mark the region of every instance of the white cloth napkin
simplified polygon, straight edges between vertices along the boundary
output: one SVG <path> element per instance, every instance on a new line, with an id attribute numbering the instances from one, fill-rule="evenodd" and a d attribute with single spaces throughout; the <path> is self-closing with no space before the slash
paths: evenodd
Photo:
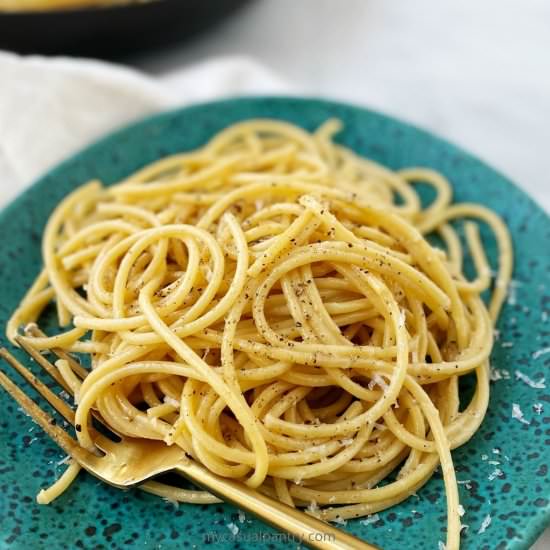
<path id="1" fill-rule="evenodd" d="M 46 170 L 110 130 L 147 114 L 172 107 L 232 95 L 287 93 L 293 91 L 292 87 L 270 70 L 247 58 L 235 57 L 215 59 L 157 78 L 149 77 L 134 70 L 98 61 L 63 58 L 25 57 L 0 51 L 0 208 Z"/>

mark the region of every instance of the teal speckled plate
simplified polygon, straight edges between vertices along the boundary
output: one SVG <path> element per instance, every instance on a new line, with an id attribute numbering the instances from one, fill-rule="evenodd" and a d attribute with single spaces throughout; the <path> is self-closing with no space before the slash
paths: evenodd
<path id="1" fill-rule="evenodd" d="M 113 134 L 50 171 L 0 215 L 0 323 L 2 327 L 40 268 L 40 234 L 51 211 L 65 194 L 92 177 L 111 183 L 161 156 L 198 147 L 226 125 L 252 117 L 272 117 L 287 120 L 311 130 L 329 117 L 340 117 L 346 127 L 337 139 L 358 152 L 394 168 L 416 165 L 429 166 L 444 173 L 452 182 L 456 200 L 481 202 L 500 213 L 512 231 L 516 253 L 514 290 L 499 320 L 500 339 L 495 346 L 491 362 L 504 378 L 492 383 L 489 413 L 474 439 L 453 453 L 465 512 L 462 522 L 469 526 L 463 537 L 463 548 L 480 550 L 527 549 L 550 521 L 550 475 L 550 390 L 541 383 L 537 389 L 516 378 L 516 370 L 539 382 L 550 367 L 550 355 L 535 353 L 550 345 L 550 253 L 550 219 L 535 203 L 500 174 L 463 151 L 419 129 L 365 109 L 319 100 L 287 98 L 257 98 L 230 100 L 191 107 L 152 117 Z M 240 517 L 230 505 L 197 506 L 172 504 L 136 490 L 124 492 L 108 487 L 85 473 L 62 497 L 49 506 L 36 505 L 35 494 L 62 472 L 62 452 L 17 408 L 6 394 L 0 391 L 0 548 L 57 550 L 70 548 L 101 549 L 134 548 L 183 549 L 208 545 L 214 548 L 294 548 L 258 521 Z M 445 500 L 442 478 L 436 474 L 417 494 L 401 504 L 380 514 L 378 520 L 366 525 L 357 520 L 349 521 L 344 528 L 386 550 L 438 548 L 438 540 L 445 540 Z M 520 405 L 526 424 L 512 417 L 512 403 Z M 232 522 L 240 530 L 234 540 L 228 525 Z M 494 259 L 494 243 L 488 239 L 489 255 Z M 491 523 L 479 532 L 487 516 Z"/>

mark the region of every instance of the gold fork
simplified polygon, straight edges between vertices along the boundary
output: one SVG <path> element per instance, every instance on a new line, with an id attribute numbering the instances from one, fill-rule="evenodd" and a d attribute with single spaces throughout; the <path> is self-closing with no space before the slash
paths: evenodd
<path id="1" fill-rule="evenodd" d="M 0 384 L 62 449 L 90 473 L 108 484 L 121 488 L 129 488 L 165 472 L 176 471 L 193 483 L 224 500 L 254 515 L 276 528 L 289 534 L 289 542 L 298 541 L 312 548 L 326 550 L 377 550 L 377 548 L 314 517 L 271 498 L 234 480 L 219 477 L 188 457 L 182 449 L 175 445 L 167 446 L 164 442 L 124 437 L 118 443 L 96 431 L 93 432 L 94 442 L 104 456 L 97 456 L 81 447 L 77 440 L 56 424 L 54 419 L 26 395 L 4 372 L 0 371 Z M 34 387 L 67 422 L 74 426 L 74 411 L 68 404 L 51 390 L 3 347 L 0 356 L 13 367 Z M 17 337 L 18 344 L 67 392 L 71 393 L 55 366 L 33 347 L 29 338 Z M 82 379 L 87 373 L 76 360 L 61 350 L 54 350 L 57 355 L 68 361 L 75 374 Z M 96 420 L 101 421 L 101 417 L 96 413 Z"/>

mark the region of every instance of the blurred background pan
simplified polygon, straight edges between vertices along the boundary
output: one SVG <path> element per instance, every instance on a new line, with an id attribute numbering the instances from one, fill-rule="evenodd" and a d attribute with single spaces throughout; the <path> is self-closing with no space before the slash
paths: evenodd
<path id="1" fill-rule="evenodd" d="M 25 53 L 80 55 L 99 57 L 112 57 L 184 40 L 224 20 L 249 0 L 153 0 L 145 2 L 128 1 L 119 5 L 62 9 L 53 9 L 46 11 L 2 11 L 0 2 L 0 48 Z"/>

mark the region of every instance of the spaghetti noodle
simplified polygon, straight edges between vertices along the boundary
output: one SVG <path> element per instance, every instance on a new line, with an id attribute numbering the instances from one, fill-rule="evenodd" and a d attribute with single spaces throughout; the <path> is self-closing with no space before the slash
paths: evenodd
<path id="1" fill-rule="evenodd" d="M 451 204 L 451 186 L 440 173 L 417 167 L 394 172 L 332 141 L 341 125 L 331 119 L 312 134 L 280 120 L 250 120 L 225 129 L 198 151 L 167 156 L 108 188 L 95 181 L 76 190 L 57 207 L 45 229 L 42 250 L 45 267 L 7 326 L 12 341 L 21 326 L 38 320 L 45 307 L 54 300 L 63 334 L 32 340 L 38 349 L 59 348 L 91 357 L 91 370 L 82 383 L 63 360 L 56 365 L 76 396 L 78 437 L 82 447 L 94 448 L 89 429 L 91 408 L 96 408 L 110 427 L 127 436 L 156 439 L 179 446 L 216 474 L 237 479 L 293 506 L 308 506 L 329 521 L 372 514 L 401 502 L 423 485 L 440 464 L 447 495 L 448 519 L 447 549 L 459 547 L 460 507 L 451 450 L 467 442 L 482 422 L 489 400 L 489 362 L 493 331 L 512 271 L 512 249 L 507 229 L 497 215 L 478 204 Z M 489 225 L 497 239 L 499 258 L 496 279 L 488 309 L 480 295 L 491 286 L 491 273 L 476 221 Z M 171 489 L 151 481 L 146 490 L 188 502 L 212 502 L 216 499 L 202 492 Z M 465 237 L 478 276 L 471 281 L 463 273 L 463 246 L 452 221 L 465 218 Z M 461 403 L 459 377 L 475 372 L 476 387 L 469 404 Z M 417 181 L 431 184 L 437 197 L 424 209 L 415 188 Z M 436 233 L 445 247 L 434 247 L 426 238 L 427 233 Z"/>

